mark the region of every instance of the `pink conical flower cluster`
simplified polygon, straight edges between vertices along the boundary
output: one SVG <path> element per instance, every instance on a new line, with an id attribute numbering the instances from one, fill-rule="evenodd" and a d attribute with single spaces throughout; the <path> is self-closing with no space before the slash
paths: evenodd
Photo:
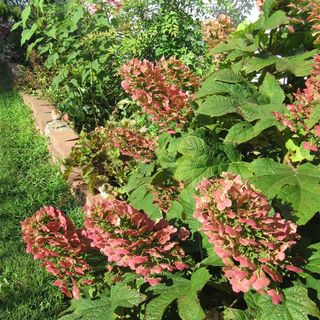
<path id="1" fill-rule="evenodd" d="M 84 2 L 84 7 L 85 7 L 89 14 L 91 14 L 91 15 L 96 13 L 99 9 L 96 3 L 92 3 L 87 1 Z"/>
<path id="2" fill-rule="evenodd" d="M 202 24 L 202 35 L 204 40 L 208 45 L 209 49 L 212 49 L 218 45 L 226 42 L 230 34 L 235 31 L 236 28 L 232 21 L 230 16 L 222 14 L 220 14 L 217 19 L 204 21 Z M 221 63 L 225 57 L 226 57 L 227 53 L 218 53 L 213 56 L 214 57 L 215 69 L 218 70 Z"/>
<path id="3" fill-rule="evenodd" d="M 174 57 L 167 59 L 163 58 L 159 61 L 158 65 L 162 71 L 163 74 L 167 82 L 173 85 L 177 86 L 188 94 L 196 92 L 200 87 L 201 83 L 201 79 L 197 76 L 180 60 Z"/>
<path id="4" fill-rule="evenodd" d="M 133 208 L 123 201 L 109 199 L 91 208 L 87 209 L 86 214 L 85 225 L 87 237 L 92 241 L 91 246 L 99 249 L 103 254 L 107 256 L 109 263 L 114 263 L 119 267 L 124 267 L 132 270 L 143 277 L 152 285 L 157 284 L 161 279 L 161 274 L 166 271 L 171 272 L 188 268 L 188 265 L 182 261 L 184 257 L 184 250 L 179 246 L 178 239 L 185 240 L 189 234 L 187 230 L 183 228 L 179 230 L 161 219 L 157 224 L 153 221 L 145 214 Z"/>
<path id="5" fill-rule="evenodd" d="M 222 179 L 203 180 L 198 186 L 199 195 L 196 199 L 196 206 L 194 217 L 198 219 L 201 224 L 201 229 L 208 238 L 209 242 L 213 244 L 215 252 L 222 260 L 225 265 L 222 270 L 232 286 L 234 292 L 246 292 L 251 289 L 255 289 L 259 293 L 269 295 L 275 304 L 284 300 L 281 292 L 277 290 L 277 284 L 283 282 L 283 275 L 287 270 L 297 272 L 301 270 L 293 265 L 288 261 L 287 251 L 300 239 L 296 232 L 297 226 L 290 221 L 282 219 L 279 213 L 272 215 L 270 213 L 271 208 L 266 198 L 250 186 L 247 181 L 243 182 L 240 177 L 230 173 L 224 173 Z"/>
<path id="6" fill-rule="evenodd" d="M 167 61 L 163 59 L 159 62 L 155 63 L 145 60 L 141 61 L 137 59 L 133 59 L 121 67 L 120 74 L 123 77 L 122 86 L 127 93 L 131 95 L 148 115 L 150 115 L 150 120 L 159 125 L 162 130 L 174 130 L 177 128 L 183 128 L 188 121 L 188 116 L 192 111 L 189 102 L 191 96 L 191 92 L 198 87 L 197 79 L 184 65 L 183 69 L 184 73 L 178 72 L 177 67 L 183 64 L 173 59 Z M 177 81 L 176 85 L 172 81 Z"/>
<path id="7" fill-rule="evenodd" d="M 147 163 L 152 161 L 155 157 L 155 151 L 157 147 L 157 143 L 155 138 L 153 139 L 142 134 L 135 130 L 122 127 L 117 127 L 115 128 L 110 128 L 107 133 L 108 137 L 108 142 L 114 147 L 119 148 L 121 154 L 127 156 L 136 160 L 137 161 L 141 161 Z"/>
<path id="8" fill-rule="evenodd" d="M 230 34 L 236 30 L 235 26 L 232 21 L 230 16 L 222 14 L 220 15 L 219 15 L 217 19 L 213 20 L 204 21 L 202 24 L 202 33 L 204 41 L 208 44 L 209 48 L 211 49 L 220 44 L 225 42 Z"/>
<path id="9" fill-rule="evenodd" d="M 320 55 L 315 57 L 315 63 L 310 78 L 307 79 L 305 83 L 306 87 L 301 93 L 300 89 L 295 95 L 295 103 L 287 105 L 288 113 L 284 114 L 278 112 L 274 112 L 276 119 L 281 122 L 293 132 L 299 136 L 303 142 L 303 145 L 305 149 L 315 152 L 319 151 L 320 145 L 320 121 L 310 122 L 314 108 L 320 104 Z"/>
<path id="10" fill-rule="evenodd" d="M 315 44 L 320 44 L 320 2 L 317 0 L 294 0 L 286 6 L 291 9 L 289 16 L 290 25 L 288 30 L 295 33 L 296 29 L 301 27 L 301 24 L 305 29 L 305 27 L 310 28 L 313 36 L 314 36 L 314 40 Z"/>
<path id="11" fill-rule="evenodd" d="M 127 182 L 129 178 L 129 174 L 137 167 L 137 162 L 141 162 L 148 163 L 155 159 L 155 151 L 157 147 L 157 139 L 149 134 L 140 132 L 135 126 L 126 127 L 122 126 L 116 126 L 111 122 L 105 127 L 98 127 L 93 131 L 81 135 L 79 140 L 66 161 L 68 167 L 67 174 L 70 174 L 72 167 L 81 167 L 82 171 L 82 178 L 92 192 L 95 188 L 103 187 L 107 193 L 117 196 L 120 190 Z"/>
<path id="12" fill-rule="evenodd" d="M 174 201 L 178 201 L 179 199 L 179 195 L 180 191 L 184 188 L 184 186 L 181 182 L 180 184 L 162 185 L 151 185 L 149 188 L 150 193 L 153 195 L 153 204 L 160 208 L 161 211 L 164 217 L 166 216 Z"/>
<path id="13" fill-rule="evenodd" d="M 312 25 L 313 36 L 315 37 L 315 43 L 319 45 L 320 43 L 320 5 L 319 1 L 310 1 L 309 5 L 310 7 L 309 15 L 308 20 Z"/>
<path id="14" fill-rule="evenodd" d="M 117 10 L 119 10 L 123 5 L 123 1 L 121 0 L 101 0 L 105 3 L 109 4 L 115 8 Z"/>
<path id="15" fill-rule="evenodd" d="M 84 6 L 88 12 L 88 13 L 92 15 L 98 12 L 101 8 L 101 3 L 107 5 L 111 5 L 116 11 L 120 9 L 121 8 L 123 4 L 122 1 L 116 0 L 102 0 L 100 3 L 100 5 L 95 2 L 91 2 L 87 1 L 83 2 Z"/>
<path id="16" fill-rule="evenodd" d="M 89 284 L 90 282 L 85 276 L 91 268 L 84 259 L 83 255 L 89 248 L 88 242 L 81 235 L 82 230 L 76 229 L 70 219 L 62 212 L 51 207 L 43 207 L 32 216 L 21 222 L 23 239 L 26 244 L 26 251 L 34 256 L 34 260 L 42 260 L 41 265 L 50 273 L 54 275 L 57 279 L 53 284 L 59 287 L 64 294 L 69 297 L 79 298 L 79 294 L 78 283 Z"/>

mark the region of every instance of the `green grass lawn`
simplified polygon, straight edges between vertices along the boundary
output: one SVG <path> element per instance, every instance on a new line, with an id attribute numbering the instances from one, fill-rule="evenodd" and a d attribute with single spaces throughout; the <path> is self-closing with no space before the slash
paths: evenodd
<path id="1" fill-rule="evenodd" d="M 60 312 L 67 307 L 67 302 L 58 289 L 52 285 L 53 278 L 45 272 L 31 256 L 25 252 L 25 247 L 21 237 L 20 221 L 30 216 L 43 205 L 52 205 L 61 207 L 67 211 L 72 217 L 81 219 L 79 207 L 68 191 L 68 187 L 57 167 L 51 164 L 45 139 L 37 134 L 34 127 L 30 111 L 23 103 L 21 97 L 10 86 L 9 78 L 4 67 L 0 65 L 0 319 L 25 320 L 57 319 Z"/>

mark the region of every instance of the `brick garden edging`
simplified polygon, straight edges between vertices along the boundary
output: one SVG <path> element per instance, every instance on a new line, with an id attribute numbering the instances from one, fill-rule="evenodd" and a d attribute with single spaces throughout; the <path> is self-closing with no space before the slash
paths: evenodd
<path id="1" fill-rule="evenodd" d="M 58 115 L 60 114 L 52 104 L 46 100 L 43 100 L 31 95 L 21 93 L 24 103 L 29 107 L 32 112 L 36 128 L 40 133 L 48 138 L 48 149 L 54 161 L 60 163 L 61 172 L 64 172 L 63 162 L 70 154 L 72 148 L 77 142 L 80 136 Z M 68 179 L 68 183 L 70 186 L 72 192 L 80 201 L 82 205 L 90 205 L 104 198 L 99 194 L 95 195 L 88 191 L 88 190 L 82 181 L 81 174 L 81 170 L 78 168 L 74 168 Z M 18 75 L 19 66 L 9 62 L 7 65 L 13 79 L 17 77 Z"/>

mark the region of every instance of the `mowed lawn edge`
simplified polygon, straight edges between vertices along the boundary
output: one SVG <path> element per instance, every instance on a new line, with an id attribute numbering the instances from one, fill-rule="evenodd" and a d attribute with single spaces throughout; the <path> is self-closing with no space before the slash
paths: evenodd
<path id="1" fill-rule="evenodd" d="M 0 64 L 0 221 L 1 225 L 0 230 L 0 319 L 25 320 L 57 319 L 60 312 L 66 308 L 68 303 L 58 289 L 52 285 L 53 279 L 30 255 L 25 252 L 25 246 L 21 238 L 20 222 L 31 215 L 44 205 L 52 205 L 63 209 L 77 222 L 81 223 L 82 216 L 79 206 L 70 193 L 68 185 L 59 170 L 58 165 L 53 165 L 47 149 L 47 140 L 36 132 L 30 110 L 24 105 L 19 93 L 11 87 L 10 78 L 4 66 Z"/>

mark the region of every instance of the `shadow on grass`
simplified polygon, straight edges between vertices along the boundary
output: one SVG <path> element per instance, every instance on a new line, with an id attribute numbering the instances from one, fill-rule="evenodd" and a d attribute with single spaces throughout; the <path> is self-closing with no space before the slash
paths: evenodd
<path id="1" fill-rule="evenodd" d="M 13 89 L 13 79 L 9 69 L 8 66 L 2 63 L 0 63 L 0 92 L 3 91 L 9 91 Z"/>

